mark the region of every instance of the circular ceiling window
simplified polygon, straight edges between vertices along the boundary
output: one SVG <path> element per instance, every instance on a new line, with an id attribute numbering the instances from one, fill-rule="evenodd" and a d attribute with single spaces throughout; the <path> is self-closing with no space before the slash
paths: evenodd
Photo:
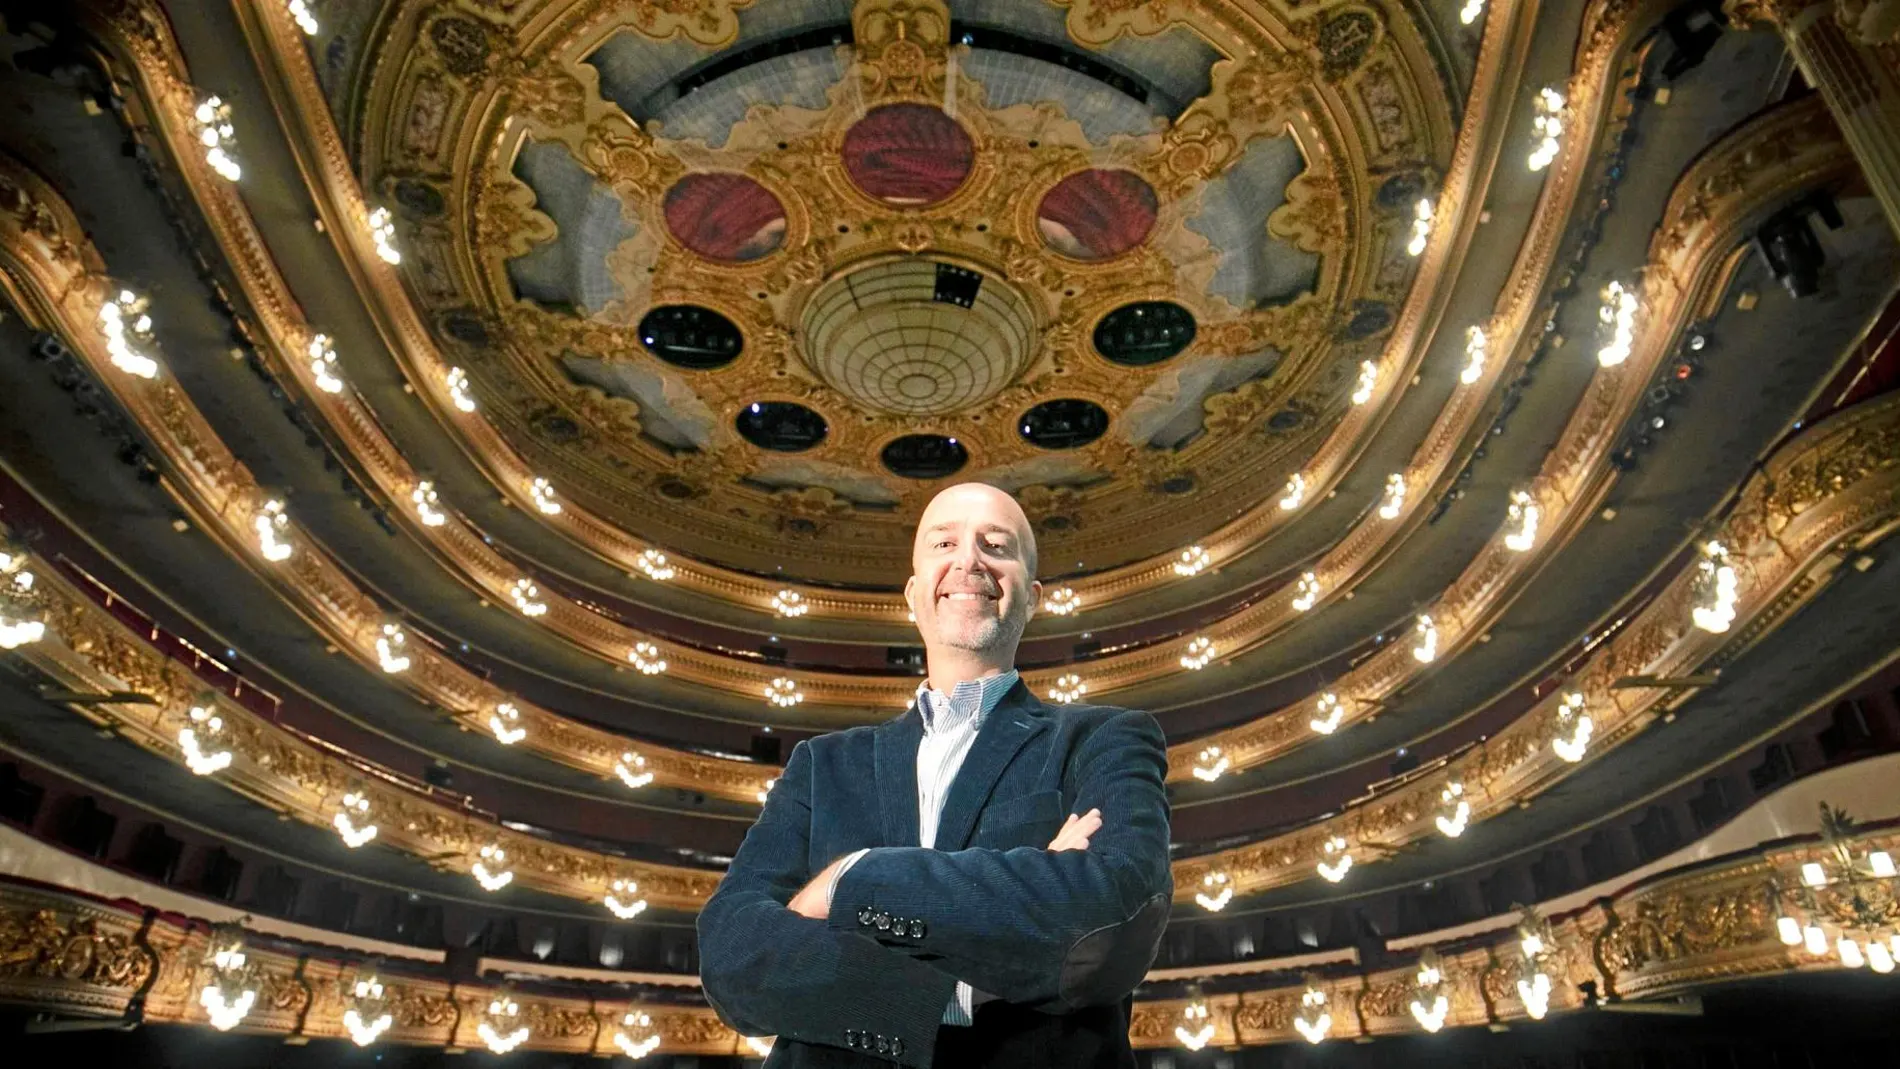
<path id="1" fill-rule="evenodd" d="M 680 305 L 654 308 L 643 317 L 637 328 L 643 345 L 655 356 L 672 365 L 691 370 L 709 370 L 725 366 L 738 357 L 743 345 L 743 338 L 735 324 L 721 314 L 699 306 Z"/>
<path id="2" fill-rule="evenodd" d="M 967 131 L 937 107 L 911 102 L 874 108 L 850 128 L 844 138 L 841 155 L 846 172 L 861 191 L 892 205 L 919 206 L 940 202 L 956 191 L 970 174 L 975 160 L 974 144 Z"/>
<path id="3" fill-rule="evenodd" d="M 1026 441 L 1045 449 L 1071 449 L 1093 442 L 1106 432 L 1110 417 L 1106 410 L 1096 403 L 1078 399 L 1056 399 L 1038 404 L 1026 412 L 1019 422 L 1019 432 Z"/>
<path id="4" fill-rule="evenodd" d="M 1180 305 L 1169 302 L 1138 302 L 1115 309 L 1102 318 L 1096 326 L 1093 337 L 1094 345 L 1104 358 L 1121 365 L 1135 367 L 1153 365 L 1169 359 L 1186 349 L 1196 337 L 1196 324 L 1192 315 Z"/>
<path id="5" fill-rule="evenodd" d="M 787 223 L 783 206 L 771 192 L 755 180 L 742 174 L 716 172 L 689 174 L 671 187 L 664 198 L 663 212 L 668 230 L 685 247 L 706 259 L 738 263 L 755 261 L 777 250 L 784 241 Z"/>
<path id="6" fill-rule="evenodd" d="M 887 469 L 902 477 L 925 480 L 941 478 L 955 473 L 964 467 L 969 458 L 968 451 L 957 439 L 938 435 L 908 435 L 896 439 L 885 446 L 881 453 L 881 460 Z"/>
<path id="7" fill-rule="evenodd" d="M 751 403 L 741 410 L 735 422 L 737 431 L 748 441 L 761 448 L 779 452 L 800 452 L 820 444 L 826 436 L 828 428 L 824 418 L 813 410 L 791 402 L 766 401 Z"/>
<path id="8" fill-rule="evenodd" d="M 1060 254 L 1079 260 L 1101 260 L 1121 255 L 1145 240 L 1154 226 L 1158 212 L 1158 198 L 1152 187 L 1137 175 L 1125 170 L 1089 169 L 1066 177 L 1045 195 L 1038 209 L 1038 227 L 1046 244 Z"/>

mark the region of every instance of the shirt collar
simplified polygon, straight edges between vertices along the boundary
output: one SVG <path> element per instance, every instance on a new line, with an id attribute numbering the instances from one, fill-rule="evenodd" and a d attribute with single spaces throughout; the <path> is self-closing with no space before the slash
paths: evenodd
<path id="1" fill-rule="evenodd" d="M 919 685 L 916 696 L 926 733 L 954 728 L 971 718 L 979 729 L 984 719 L 1000 702 L 1020 677 L 1017 670 L 1011 669 L 1000 674 L 956 683 L 949 696 L 931 688 L 927 680 Z"/>

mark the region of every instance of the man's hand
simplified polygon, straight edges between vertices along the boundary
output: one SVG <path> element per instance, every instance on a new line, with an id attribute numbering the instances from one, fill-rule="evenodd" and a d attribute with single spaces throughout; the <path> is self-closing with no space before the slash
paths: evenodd
<path id="1" fill-rule="evenodd" d="M 808 882 L 786 905 L 793 912 L 812 919 L 824 920 L 830 912 L 826 894 L 836 871 L 850 854 L 844 854 L 835 859 Z"/>
<path id="2" fill-rule="evenodd" d="M 1089 837 L 1103 825 L 1100 811 L 1097 807 L 1080 816 L 1071 814 L 1057 835 L 1048 845 L 1047 849 L 1052 852 L 1086 849 L 1090 841 Z"/>

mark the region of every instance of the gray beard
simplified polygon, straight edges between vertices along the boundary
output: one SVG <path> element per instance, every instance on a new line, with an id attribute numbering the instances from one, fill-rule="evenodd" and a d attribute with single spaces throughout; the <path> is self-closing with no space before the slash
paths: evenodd
<path id="1" fill-rule="evenodd" d="M 984 652 L 1019 643 L 1027 622 L 1026 613 L 1019 620 L 1013 613 L 1011 618 L 989 619 L 976 624 L 966 635 L 942 636 L 940 640 L 947 647 L 975 652 Z"/>

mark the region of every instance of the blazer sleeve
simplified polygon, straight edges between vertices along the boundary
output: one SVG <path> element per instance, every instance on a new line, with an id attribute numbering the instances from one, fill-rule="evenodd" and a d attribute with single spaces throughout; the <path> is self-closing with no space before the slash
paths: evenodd
<path id="1" fill-rule="evenodd" d="M 929 1069 L 938 1028 L 957 984 L 954 976 L 856 933 L 831 930 L 824 921 L 795 915 L 786 905 L 811 877 L 808 858 L 812 764 L 807 742 L 799 742 L 723 879 L 696 919 L 704 995 L 725 1022 L 745 1035 L 772 1035 L 884 1056 L 919 1069 Z"/>
<path id="2" fill-rule="evenodd" d="M 1071 767 L 1078 813 L 1100 807 L 1104 823 L 1086 850 L 1052 852 L 1041 848 L 938 850 L 918 848 L 874 848 L 839 879 L 826 923 L 839 932 L 864 932 L 999 998 L 1056 1012 L 1121 1001 L 1141 982 L 1154 959 L 1170 911 L 1173 883 L 1169 860 L 1169 809 L 1163 786 L 1166 764 L 1164 738 L 1152 715 L 1126 709 L 1113 715 L 1084 740 Z"/>

